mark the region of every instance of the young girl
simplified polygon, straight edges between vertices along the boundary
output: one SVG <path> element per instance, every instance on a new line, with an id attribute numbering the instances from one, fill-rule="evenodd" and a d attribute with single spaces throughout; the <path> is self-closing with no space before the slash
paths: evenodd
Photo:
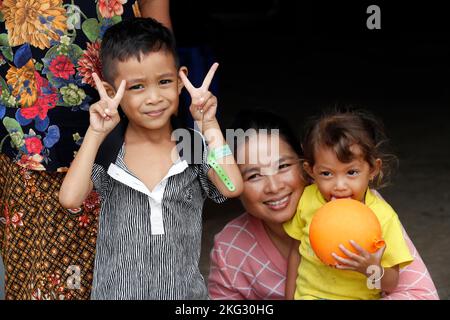
<path id="1" fill-rule="evenodd" d="M 285 231 L 294 239 L 289 258 L 286 288 L 286 299 L 379 299 L 382 291 L 391 292 L 396 288 L 400 269 L 413 261 L 402 233 L 402 228 L 396 213 L 388 204 L 368 187 L 380 186 L 388 172 L 391 157 L 381 150 L 386 141 L 382 125 L 369 114 L 355 111 L 329 113 L 314 121 L 306 133 L 303 144 L 304 154 L 303 168 L 314 183 L 306 188 L 299 202 L 295 216 L 284 224 Z M 309 239 L 309 226 L 316 211 L 326 202 L 343 198 L 349 198 L 363 202 L 375 213 L 381 225 L 385 246 L 372 254 L 368 252 L 351 240 L 351 245 L 359 254 L 352 253 L 341 244 L 340 249 L 348 258 L 339 257 L 336 253 L 332 254 L 338 263 L 333 267 L 324 264 L 317 257 L 311 247 Z M 368 286 L 368 279 L 373 273 L 371 266 L 378 267 L 378 285 Z"/>

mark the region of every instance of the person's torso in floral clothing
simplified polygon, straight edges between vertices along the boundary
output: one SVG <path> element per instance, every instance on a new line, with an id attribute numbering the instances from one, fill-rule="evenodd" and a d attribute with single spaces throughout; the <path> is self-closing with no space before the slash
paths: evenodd
<path id="1" fill-rule="evenodd" d="M 0 2 L 1 9 L 0 38 L 0 121 L 0 152 L 6 154 L 22 166 L 35 170 L 65 171 L 82 142 L 82 138 L 89 124 L 88 108 L 98 97 L 92 77 L 93 72 L 101 73 L 99 50 L 102 36 L 108 27 L 124 18 L 133 16 L 131 0 L 96 0 L 77 1 L 47 0 L 5 0 Z"/>
<path id="2" fill-rule="evenodd" d="M 6 299 L 89 299 L 91 289 L 100 202 L 97 192 L 92 192 L 79 209 L 66 210 L 59 204 L 58 193 L 64 174 L 81 142 L 89 123 L 88 106 L 98 99 L 92 78 L 93 71 L 100 73 L 99 49 L 101 38 L 108 26 L 133 15 L 131 0 L 95 0 L 73 1 L 51 0 L 0 0 L 0 196 L 0 248 L 5 270 Z"/>

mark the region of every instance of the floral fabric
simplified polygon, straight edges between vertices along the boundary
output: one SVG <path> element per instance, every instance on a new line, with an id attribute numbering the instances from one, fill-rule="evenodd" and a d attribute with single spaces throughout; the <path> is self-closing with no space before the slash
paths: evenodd
<path id="1" fill-rule="evenodd" d="M 80 209 L 66 210 L 59 205 L 58 194 L 63 176 L 81 143 L 89 122 L 88 109 L 90 103 L 98 99 L 92 76 L 93 71 L 100 74 L 99 50 L 102 37 L 106 29 L 126 16 L 132 16 L 131 0 L 95 0 L 77 1 L 47 0 L 0 0 L 0 191 L 0 248 L 5 270 L 6 299 L 88 299 L 90 296 L 100 203 L 98 193 L 92 192 Z"/>
<path id="2" fill-rule="evenodd" d="M 5 298 L 9 300 L 16 299 L 38 300 L 63 299 L 88 299 L 90 295 L 97 232 L 98 216 L 100 201 L 97 193 L 92 193 L 86 200 L 81 208 L 77 210 L 66 210 L 61 207 L 58 200 L 58 191 L 64 175 L 60 173 L 53 173 L 30 170 L 22 167 L 11 161 L 9 157 L 0 154 L 0 248 L 5 268 Z"/>
<path id="3" fill-rule="evenodd" d="M 98 97 L 92 77 L 93 72 L 101 73 L 99 52 L 102 36 L 108 27 L 120 21 L 127 14 L 132 15 L 131 7 L 126 0 L 69 1 L 57 0 L 0 0 L 1 11 L 0 20 L 0 79 L 0 152 L 7 154 L 21 166 L 38 171 L 65 171 L 70 164 L 87 128 L 89 119 L 87 111 L 91 102 L 96 101 Z"/>

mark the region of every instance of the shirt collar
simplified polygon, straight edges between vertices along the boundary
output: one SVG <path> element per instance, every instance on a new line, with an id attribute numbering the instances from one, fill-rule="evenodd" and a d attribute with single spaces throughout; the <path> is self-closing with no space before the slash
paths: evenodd
<path id="1" fill-rule="evenodd" d="M 180 120 L 176 117 L 172 117 L 171 120 L 173 131 L 172 135 L 176 142 L 177 150 L 181 161 L 185 159 L 188 164 L 199 164 L 204 162 L 206 146 L 205 140 L 201 133 L 193 129 L 183 127 Z M 111 163 L 116 163 L 120 151 L 125 141 L 125 134 L 128 124 L 128 119 L 123 116 L 119 123 L 105 139 L 98 150 L 95 162 L 103 167 L 107 171 Z"/>

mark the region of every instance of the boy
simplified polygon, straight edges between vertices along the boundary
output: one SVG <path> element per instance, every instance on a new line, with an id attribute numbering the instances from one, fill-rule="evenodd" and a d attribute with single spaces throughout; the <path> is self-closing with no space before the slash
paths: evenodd
<path id="1" fill-rule="evenodd" d="M 139 18 L 120 22 L 107 30 L 102 41 L 101 57 L 105 82 L 94 76 L 101 100 L 90 107 L 90 124 L 81 147 L 68 172 L 61 188 L 59 198 L 62 205 L 67 208 L 78 207 L 94 186 L 102 198 L 91 299 L 207 299 L 207 291 L 198 267 L 201 244 L 201 216 L 204 199 L 208 196 L 217 202 L 240 195 L 243 185 L 238 168 L 223 138 L 216 117 L 217 99 L 207 90 L 218 65 L 213 65 L 200 88 L 193 87 L 186 76 L 187 68 L 178 68 L 172 33 L 154 19 Z M 194 145 L 194 155 L 200 151 L 200 160 L 192 164 L 191 141 L 198 141 L 199 135 L 192 130 L 188 131 L 193 139 L 183 134 L 182 143 L 176 144 L 172 137 L 179 133 L 176 118 L 178 99 L 184 83 L 192 98 L 191 112 L 209 147 L 203 148 Z M 117 110 L 119 103 L 126 117 L 121 119 Z M 208 154 L 208 162 L 213 159 L 214 170 L 205 162 Z"/>

